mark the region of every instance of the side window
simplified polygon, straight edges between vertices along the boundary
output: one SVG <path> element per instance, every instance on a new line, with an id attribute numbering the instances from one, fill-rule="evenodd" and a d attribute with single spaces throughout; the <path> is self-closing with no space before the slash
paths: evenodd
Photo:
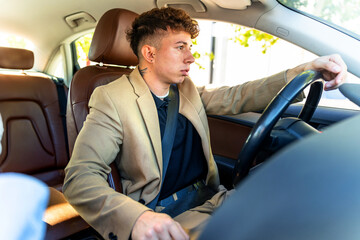
<path id="1" fill-rule="evenodd" d="M 194 82 L 199 85 L 206 85 L 210 83 L 217 85 L 234 85 L 257 79 L 271 75 L 313 59 L 317 56 L 290 43 L 268 34 L 252 29 L 237 25 L 227 23 L 219 22 L 199 21 L 201 31 L 193 47 L 193 51 L 201 57 L 195 61 L 200 63 L 193 66 L 190 74 Z M 213 60 L 210 59 L 209 55 L 213 56 Z"/>
<path id="2" fill-rule="evenodd" d="M 52 58 L 48 68 L 47 71 L 49 74 L 59 78 L 65 79 L 65 60 L 64 55 L 62 51 L 62 48 L 60 47 Z"/>
<path id="3" fill-rule="evenodd" d="M 196 60 L 195 64 L 191 67 L 190 76 L 196 85 L 210 85 L 221 86 L 225 85 L 230 86 L 265 77 L 296 66 L 305 62 L 312 60 L 317 56 L 308 51 L 288 42 L 268 34 L 252 29 L 237 25 L 220 22 L 214 22 L 199 20 L 200 30 L 200 34 L 193 43 L 193 54 Z M 343 108 L 354 109 L 360 109 L 348 100 L 337 90 L 324 92 L 321 101 L 319 105 Z M 357 78 L 351 74 L 349 78 Z"/>
<path id="4" fill-rule="evenodd" d="M 91 33 L 89 33 L 75 40 L 73 43 L 75 47 L 76 55 L 76 60 L 79 67 L 82 68 L 86 66 L 92 65 L 92 64 L 88 57 L 88 54 L 93 36 L 93 32 Z"/>
<path id="5" fill-rule="evenodd" d="M 74 73 L 81 68 L 82 68 L 91 64 L 88 58 L 88 53 L 93 35 L 93 32 L 83 35 L 75 40 L 71 42 L 65 41 L 59 48 L 53 56 L 46 71 L 51 75 L 55 76 L 59 78 L 64 78 L 66 85 L 69 85 Z"/>

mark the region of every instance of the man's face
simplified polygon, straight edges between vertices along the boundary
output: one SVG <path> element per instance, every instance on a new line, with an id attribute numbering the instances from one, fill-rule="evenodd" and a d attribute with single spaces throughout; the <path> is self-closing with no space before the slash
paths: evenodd
<path id="1" fill-rule="evenodd" d="M 191 42 L 191 37 L 189 33 L 182 31 L 177 32 L 168 30 L 167 34 L 164 34 L 159 47 L 155 52 L 156 53 L 153 64 L 153 69 L 157 76 L 160 81 L 171 84 L 176 83 L 182 83 L 185 77 L 189 75 L 190 64 L 194 62 L 194 58 L 191 52 L 192 43 Z"/>
<path id="2" fill-rule="evenodd" d="M 3 125 L 1 115 L 0 116 L 0 153 L 1 155 L 2 147 L 1 142 L 3 131 Z"/>

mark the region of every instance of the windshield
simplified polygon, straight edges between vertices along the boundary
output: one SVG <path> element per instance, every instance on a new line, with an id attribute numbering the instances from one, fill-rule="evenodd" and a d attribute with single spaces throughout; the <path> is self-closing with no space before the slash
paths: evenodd
<path id="1" fill-rule="evenodd" d="M 346 32 L 356 38 L 360 39 L 360 0 L 277 0 L 282 4 L 290 8 L 295 9 L 307 14 L 311 15 L 324 22 L 332 26 L 336 25 L 341 27 Z"/>

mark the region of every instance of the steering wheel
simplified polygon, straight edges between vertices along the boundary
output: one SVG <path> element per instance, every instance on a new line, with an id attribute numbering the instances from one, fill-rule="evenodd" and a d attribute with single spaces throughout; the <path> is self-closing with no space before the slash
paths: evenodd
<path id="1" fill-rule="evenodd" d="M 244 145 L 235 165 L 233 179 L 234 179 L 233 184 L 236 185 L 247 176 L 257 153 L 259 152 L 261 146 L 270 133 L 273 128 L 287 108 L 304 89 L 311 84 L 312 84 L 310 91 L 305 104 L 302 109 L 298 117 L 305 122 L 309 122 L 319 103 L 323 89 L 323 81 L 321 80 L 322 74 L 316 71 L 308 70 L 298 75 L 284 87 L 268 105 L 255 125 L 249 135 Z"/>

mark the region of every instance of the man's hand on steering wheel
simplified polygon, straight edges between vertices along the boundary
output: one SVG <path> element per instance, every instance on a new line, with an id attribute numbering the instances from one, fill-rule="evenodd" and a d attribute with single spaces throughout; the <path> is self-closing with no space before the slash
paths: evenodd
<path id="1" fill-rule="evenodd" d="M 288 83 L 277 95 L 266 108 L 250 133 L 244 145 L 234 168 L 234 186 L 244 179 L 248 173 L 251 167 L 256 155 L 259 151 L 265 140 L 270 134 L 271 131 L 286 109 L 300 92 L 304 90 L 307 86 L 316 82 L 320 78 L 326 81 L 325 90 L 337 89 L 346 80 L 347 70 L 346 65 L 340 56 L 336 54 L 328 56 L 320 57 L 310 62 L 298 66 L 287 71 L 287 76 Z M 310 120 L 319 102 L 322 90 L 322 85 L 315 84 L 311 87 L 315 91 L 310 91 L 309 96 L 299 116 L 299 119 L 307 119 L 305 122 Z"/>
<path id="2" fill-rule="evenodd" d="M 321 72 L 323 76 L 323 78 L 326 82 L 324 90 L 332 90 L 338 88 L 341 84 L 345 82 L 347 74 L 347 67 L 341 56 L 337 54 L 332 54 L 334 55 L 325 56 L 317 58 L 315 60 L 305 63 L 287 71 L 287 78 L 289 82 L 296 76 L 302 72 L 308 70 L 313 70 Z"/>

